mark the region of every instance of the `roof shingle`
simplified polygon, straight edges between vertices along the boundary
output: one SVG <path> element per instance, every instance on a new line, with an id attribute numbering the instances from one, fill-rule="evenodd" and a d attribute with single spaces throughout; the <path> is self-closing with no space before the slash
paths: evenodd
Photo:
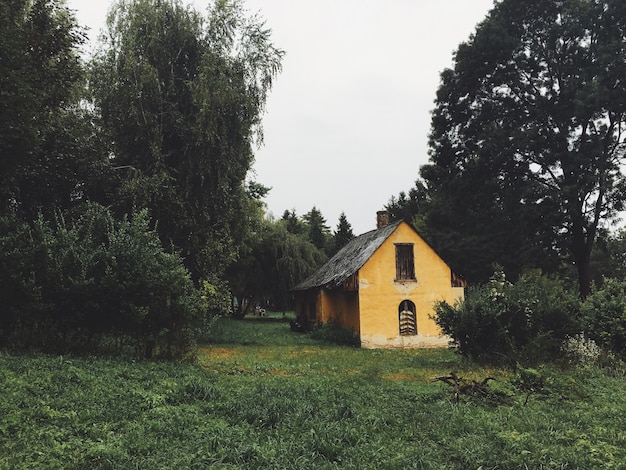
<path id="1" fill-rule="evenodd" d="M 323 287 L 332 288 L 340 286 L 344 281 L 357 272 L 374 253 L 403 221 L 399 220 L 381 228 L 367 232 L 352 240 L 337 253 L 326 263 L 305 280 L 291 290 L 301 291 Z"/>

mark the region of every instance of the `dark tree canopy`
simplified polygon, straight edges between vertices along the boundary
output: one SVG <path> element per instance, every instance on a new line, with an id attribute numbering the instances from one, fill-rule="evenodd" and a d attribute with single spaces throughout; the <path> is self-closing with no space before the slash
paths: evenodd
<path id="1" fill-rule="evenodd" d="M 257 16 L 249 17 L 239 0 L 216 0 L 203 16 L 178 0 L 119 0 L 110 11 L 107 31 L 95 56 L 85 65 L 80 49 L 86 36 L 63 0 L 9 0 L 0 2 L 0 268 L 0 346 L 58 352 L 126 352 L 137 347 L 147 356 L 184 356 L 206 324 L 207 314 L 227 313 L 230 280 L 233 290 L 286 305 L 290 287 L 326 257 L 303 236 L 289 233 L 281 224 L 265 227 L 263 198 L 270 189 L 250 179 L 254 147 L 262 142 L 261 119 L 271 85 L 280 68 L 283 53 L 272 45 L 269 31 Z M 250 266 L 256 271 L 245 280 L 241 274 Z M 225 268 L 233 267 L 226 279 Z"/>
<path id="2" fill-rule="evenodd" d="M 67 8 L 60 1 L 40 0 L 12 0 L 0 2 L 0 212 L 15 211 L 25 217 L 34 218 L 40 210 L 50 215 L 57 209 L 66 209 L 85 197 L 90 182 L 86 178 L 96 179 L 89 169 L 102 163 L 102 154 L 92 145 L 93 133 L 86 111 L 79 105 L 83 94 L 84 67 L 80 59 L 80 47 L 84 41 L 84 34 Z"/>
<path id="3" fill-rule="evenodd" d="M 181 250 L 188 267 L 196 279 L 220 273 L 236 256 L 237 245 L 245 231 L 246 189 L 244 182 L 253 161 L 253 145 L 261 140 L 261 119 L 267 94 L 281 66 L 282 52 L 274 47 L 270 40 L 270 33 L 256 17 L 248 18 L 238 1 L 216 1 L 210 9 L 207 20 L 177 0 L 120 0 L 111 11 L 103 49 L 94 60 L 91 79 L 103 127 L 112 138 L 112 161 L 121 181 L 117 204 L 119 212 L 127 212 L 136 207 L 148 207 L 157 223 L 157 227 L 164 243 Z"/>
<path id="4" fill-rule="evenodd" d="M 342 248 L 355 237 L 353 232 L 352 227 L 347 218 L 346 214 L 342 212 L 339 217 L 338 224 L 333 236 L 334 247 L 333 254 L 337 252 Z"/>
<path id="5" fill-rule="evenodd" d="M 295 209 L 290 210 L 285 210 L 281 219 L 284 223 L 286 228 L 290 233 L 298 235 L 305 233 L 306 228 L 303 223 L 296 214 Z"/>
<path id="6" fill-rule="evenodd" d="M 492 250 L 496 257 L 510 253 L 531 254 L 526 259 L 534 264 L 542 259 L 550 265 L 554 256 L 566 254 L 576 267 L 581 295 L 586 296 L 590 289 L 590 256 L 599 227 L 624 206 L 624 177 L 620 168 L 624 158 L 626 132 L 626 2 L 619 0 L 505 0 L 498 2 L 467 43 L 461 44 L 455 55 L 454 68 L 443 71 L 432 120 L 430 163 L 421 170 L 433 200 L 434 208 L 429 219 L 439 234 L 449 234 L 445 249 L 469 267 L 475 254 L 470 248 L 463 260 L 464 243 L 473 246 L 475 251 Z"/>
<path id="7" fill-rule="evenodd" d="M 284 311 L 292 308 L 291 289 L 305 278 L 326 260 L 325 253 L 311 243 L 306 235 L 289 232 L 286 220 L 272 221 L 264 219 L 253 236 L 248 240 L 246 252 L 227 270 L 227 276 L 233 292 L 239 301 L 238 310 L 234 312 L 235 316 L 243 317 L 247 313 L 243 307 L 245 302 L 246 306 L 270 304 L 274 308 Z"/>
<path id="8" fill-rule="evenodd" d="M 401 191 L 397 197 L 392 196 L 385 208 L 388 212 L 391 220 L 404 220 L 413 224 L 414 227 L 421 231 L 426 231 L 424 220 L 428 211 L 430 203 L 430 196 L 427 188 L 423 181 L 419 179 L 415 183 L 415 187 L 410 189 L 408 193 Z"/>
<path id="9" fill-rule="evenodd" d="M 314 206 L 311 210 L 302 217 L 307 231 L 308 237 L 311 242 L 317 248 L 325 251 L 328 247 L 329 241 L 331 235 L 329 227 L 326 220 L 319 209 Z"/>

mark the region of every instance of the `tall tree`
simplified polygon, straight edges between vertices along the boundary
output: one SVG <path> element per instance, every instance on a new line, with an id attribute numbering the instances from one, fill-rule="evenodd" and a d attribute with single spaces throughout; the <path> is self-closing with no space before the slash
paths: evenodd
<path id="1" fill-rule="evenodd" d="M 503 220 L 507 233 L 524 232 L 524 238 L 536 239 L 551 247 L 559 246 L 558 235 L 576 267 L 580 292 L 584 298 L 590 291 L 590 256 L 599 227 L 623 206 L 625 185 L 621 167 L 624 158 L 626 133 L 626 3 L 621 0 L 501 0 L 492 10 L 467 43 L 461 44 L 456 52 L 454 68 L 443 71 L 432 121 L 430 164 L 421 170 L 438 206 L 449 210 L 447 221 L 441 224 L 454 232 L 468 217 L 449 217 L 465 211 L 480 218 L 474 226 L 484 222 L 489 230 Z M 488 231 L 482 230 L 480 240 L 489 241 Z M 540 231 L 534 234 L 533 221 Z M 525 240 L 520 248 L 530 246 Z"/>
<path id="2" fill-rule="evenodd" d="M 290 210 L 285 210 L 281 219 L 283 222 L 287 230 L 291 233 L 297 235 L 303 234 L 306 230 L 303 223 L 298 217 L 294 209 Z"/>
<path id="3" fill-rule="evenodd" d="M 99 163 L 104 164 L 104 155 L 94 143 L 94 134 L 88 110 L 80 106 L 80 101 L 84 96 L 84 69 L 80 55 L 80 48 L 85 38 L 83 31 L 62 1 L 48 0 L 11 0 L 0 2 L 0 121 L 0 212 L 15 211 L 32 220 L 39 211 L 50 213 L 57 209 L 66 209 L 85 197 L 92 174 L 88 167 L 96 164 L 96 156 L 100 154 Z"/>
<path id="4" fill-rule="evenodd" d="M 275 48 L 270 39 L 270 32 L 257 17 L 247 17 L 240 1 L 215 0 L 206 19 L 177 0 L 120 0 L 112 9 L 102 50 L 93 60 L 91 83 L 104 128 L 113 139 L 112 162 L 121 179 L 117 208 L 124 213 L 138 207 L 149 207 L 163 242 L 180 250 L 195 279 L 219 275 L 237 255 L 237 247 L 246 231 L 247 196 L 244 181 L 253 161 L 253 145 L 262 140 L 261 120 L 267 95 L 281 66 L 282 51 Z"/>
<path id="5" fill-rule="evenodd" d="M 266 240 L 266 248 L 262 251 L 269 275 L 268 280 L 272 280 L 268 287 L 272 301 L 277 308 L 284 310 L 292 307 L 292 295 L 290 290 L 303 280 L 326 261 L 327 257 L 324 251 L 318 248 L 306 238 L 289 233 L 279 224 L 274 229 L 272 236 Z"/>
<path id="6" fill-rule="evenodd" d="M 415 183 L 415 187 L 410 189 L 408 193 L 401 191 L 397 197 L 392 196 L 385 208 L 388 212 L 391 220 L 403 220 L 411 222 L 418 230 L 425 231 L 425 225 L 424 220 L 428 212 L 430 198 L 427 187 L 421 179 L 417 179 Z"/>
<path id="7" fill-rule="evenodd" d="M 306 226 L 309 240 L 319 249 L 323 250 L 327 250 L 329 240 L 331 235 L 330 230 L 326 220 L 319 209 L 314 206 L 309 212 L 303 215 L 303 219 Z"/>
<path id="8" fill-rule="evenodd" d="M 290 290 L 326 260 L 325 252 L 315 247 L 304 235 L 298 235 L 289 231 L 285 222 L 281 220 L 276 222 L 266 219 L 259 225 L 254 237 L 250 238 L 245 254 L 226 271 L 233 293 L 239 301 L 238 308 L 233 312 L 236 317 L 243 317 L 246 313 L 245 306 L 268 302 L 275 308 L 284 310 L 292 308 Z"/>
<path id="9" fill-rule="evenodd" d="M 339 217 L 338 224 L 333 236 L 334 251 L 332 254 L 336 253 L 355 237 L 353 232 L 352 227 L 347 218 L 346 214 L 342 212 Z"/>

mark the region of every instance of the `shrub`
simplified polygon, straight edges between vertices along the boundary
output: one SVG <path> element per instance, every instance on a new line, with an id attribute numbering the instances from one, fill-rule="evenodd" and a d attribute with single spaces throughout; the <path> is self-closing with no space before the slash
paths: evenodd
<path id="1" fill-rule="evenodd" d="M 587 367 L 592 366 L 597 364 L 602 354 L 602 349 L 598 346 L 594 340 L 587 337 L 582 333 L 566 339 L 563 345 L 563 352 L 570 363 Z"/>
<path id="2" fill-rule="evenodd" d="M 200 293 L 195 289 L 188 273 L 184 267 L 180 256 L 164 252 L 156 232 L 149 229 L 147 210 L 142 210 L 131 220 L 124 220 L 117 229 L 109 234 L 103 273 L 100 282 L 102 292 L 117 299 L 116 309 L 108 312 L 118 316 L 113 328 L 121 333 L 130 335 L 143 350 L 145 356 L 150 358 L 154 355 L 170 357 L 185 355 L 194 344 L 194 325 L 201 320 L 206 309 Z"/>
<path id="3" fill-rule="evenodd" d="M 487 285 L 469 290 L 467 297 L 464 301 L 452 306 L 444 302 L 438 303 L 435 307 L 436 313 L 435 320 L 445 333 L 450 336 L 458 347 L 461 354 L 476 360 L 494 363 L 536 363 L 554 359 L 562 354 L 561 345 L 566 338 L 579 332 L 579 302 L 574 294 L 567 291 L 559 281 L 548 278 L 536 272 L 531 272 L 522 276 L 516 284 L 509 283 L 502 272 L 496 272 Z"/>
<path id="4" fill-rule="evenodd" d="M 194 286 L 178 255 L 164 252 L 156 232 L 150 230 L 147 211 L 140 211 L 132 218 L 117 223 L 106 208 L 89 204 L 74 222 L 68 223 L 60 216 L 52 224 L 40 218 L 30 225 L 6 218 L 0 222 L 0 246 L 7 249 L 0 254 L 0 262 L 7 267 L 2 274 L 3 285 L 0 300 L 4 305 L 0 330 L 1 341 L 5 346 L 22 349 L 37 349 L 48 352 L 72 352 L 79 353 L 100 351 L 113 344 L 119 353 L 125 344 L 144 356 L 184 356 L 194 344 L 194 325 L 201 320 L 206 310 L 205 303 Z M 9 225 L 16 229 L 16 235 L 6 231 Z"/>
<path id="5" fill-rule="evenodd" d="M 552 393 L 553 384 L 554 380 L 548 375 L 547 375 L 545 370 L 541 369 L 528 368 L 518 367 L 515 376 L 511 378 L 511 384 L 519 391 L 526 394 L 524 405 L 527 404 L 531 395 L 548 395 Z"/>
<path id="6" fill-rule="evenodd" d="M 626 360 L 626 282 L 613 279 L 605 279 L 602 289 L 593 292 L 583 303 L 581 308 L 582 314 L 582 324 L 586 335 L 602 347 Z"/>
<path id="7" fill-rule="evenodd" d="M 33 268 L 35 255 L 34 245 L 29 225 L 12 216 L 0 217 L 0 346 L 6 346 L 17 340 L 18 330 L 24 330 L 20 327 L 32 314 L 41 310 L 41 296 Z"/>
<path id="8" fill-rule="evenodd" d="M 353 329 L 348 329 L 341 326 L 333 321 L 331 320 L 312 330 L 311 337 L 315 339 L 321 340 L 340 345 L 353 346 L 360 347 L 360 339 L 359 335 L 355 333 Z"/>

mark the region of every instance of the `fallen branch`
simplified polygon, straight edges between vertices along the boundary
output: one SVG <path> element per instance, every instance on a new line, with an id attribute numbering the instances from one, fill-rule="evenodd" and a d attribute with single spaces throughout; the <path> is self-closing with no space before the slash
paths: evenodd
<path id="1" fill-rule="evenodd" d="M 452 387 L 455 399 L 457 404 L 461 396 L 480 397 L 478 398 L 491 399 L 496 398 L 500 399 L 507 396 L 504 392 L 491 390 L 489 387 L 489 381 L 496 381 L 496 379 L 492 377 L 487 377 L 481 381 L 472 380 L 468 380 L 458 376 L 456 373 L 452 372 L 447 376 L 441 376 L 431 379 L 434 381 L 440 381 Z"/>

